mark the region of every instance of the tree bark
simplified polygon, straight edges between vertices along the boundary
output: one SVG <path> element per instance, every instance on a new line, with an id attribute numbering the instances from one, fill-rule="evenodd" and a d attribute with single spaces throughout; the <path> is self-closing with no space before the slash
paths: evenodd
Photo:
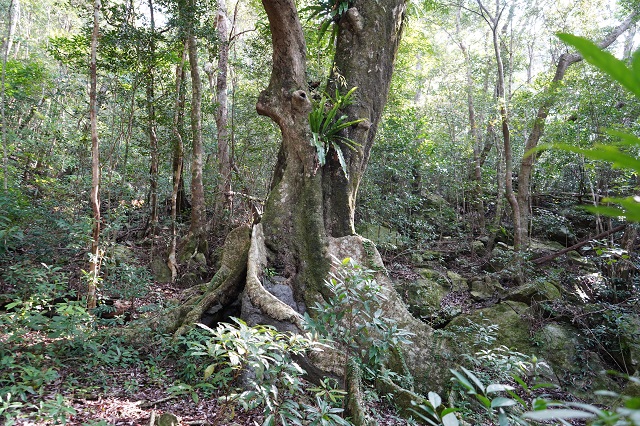
<path id="1" fill-rule="evenodd" d="M 242 301 L 242 317 L 250 324 L 259 322 L 274 325 L 280 329 L 297 331 L 301 329 L 302 313 L 325 293 L 324 282 L 330 268 L 330 255 L 338 258 L 351 257 L 362 264 L 383 266 L 377 250 L 354 233 L 353 216 L 356 193 L 367 162 L 378 124 L 388 93 L 397 46 L 400 39 L 405 8 L 404 0 L 381 1 L 357 0 L 345 15 L 338 20 L 339 30 L 334 63 L 344 85 L 338 88 L 345 91 L 357 86 L 354 103 L 344 109 L 350 120 L 365 119 L 362 123 L 349 128 L 344 135 L 362 146 L 355 152 L 343 146 L 349 172 L 346 178 L 335 154 L 331 150 L 326 164 L 320 170 L 315 149 L 312 145 L 308 116 L 312 108 L 307 91 L 305 41 L 293 0 L 262 0 L 272 29 L 273 67 L 269 87 L 261 93 L 257 106 L 258 112 L 271 118 L 281 129 L 282 143 L 270 192 L 261 223 L 254 225 L 248 263 L 245 291 Z M 407 362 L 422 388 L 439 388 L 444 384 L 446 375 L 434 358 L 450 351 L 432 340 L 433 329 L 411 316 L 383 272 L 375 277 L 385 287 L 388 298 L 384 307 L 386 315 L 417 334 L 414 344 L 403 347 Z M 263 287 L 264 271 L 266 267 L 275 269 L 293 298 L 286 303 Z M 344 363 L 333 364 L 313 358 L 313 364 L 329 374 L 340 376 L 344 374 Z"/>
<path id="2" fill-rule="evenodd" d="M 218 37 L 218 71 L 216 83 L 216 96 L 217 100 L 216 119 L 218 142 L 218 162 L 219 180 L 214 220 L 221 225 L 225 211 L 230 211 L 233 202 L 231 183 L 232 161 L 230 153 L 228 123 L 228 115 L 227 76 L 229 56 L 229 30 L 227 24 L 228 21 L 225 0 L 218 0 L 218 4 L 217 21 L 216 25 Z M 218 229 L 224 229 L 220 225 Z"/>
<path id="3" fill-rule="evenodd" d="M 99 142 L 97 127 L 97 49 L 99 30 L 99 15 L 101 7 L 100 0 L 94 0 L 94 18 L 91 42 L 90 64 L 89 68 L 90 74 L 90 87 L 89 100 L 91 145 L 92 161 L 92 187 L 90 197 L 90 202 L 93 213 L 93 224 L 88 283 L 87 300 L 87 306 L 90 310 L 96 307 L 96 292 L 99 273 L 100 262 L 99 243 L 101 219 L 100 212 L 100 201 L 99 197 L 100 175 Z"/>
<path id="4" fill-rule="evenodd" d="M 388 95 L 394 63 L 404 24 L 405 0 L 392 0 L 385 2 L 358 0 L 353 5 L 338 22 L 339 30 L 333 67 L 340 75 L 334 76 L 330 89 L 331 94 L 336 87 L 343 92 L 357 86 L 352 104 L 344 110 L 350 120 L 365 119 L 360 123 L 347 129 L 346 136 L 361 147 L 356 151 L 344 146 L 342 148 L 348 170 L 348 179 L 344 175 L 336 155 L 330 151 L 326 166 L 322 169 L 324 214 L 325 227 L 329 236 L 337 237 L 355 234 L 354 219 L 356 195 L 369 158 L 378 126 Z"/>
<path id="5" fill-rule="evenodd" d="M 197 40 L 192 27 L 193 23 L 189 23 L 187 38 L 188 42 L 188 53 L 190 68 L 192 91 L 191 113 L 192 145 L 191 213 L 191 222 L 186 242 L 183 248 L 187 249 L 184 253 L 190 255 L 195 251 L 206 252 L 205 225 L 205 205 L 203 179 L 203 155 L 202 122 L 201 104 L 202 98 L 202 84 L 198 65 Z M 189 12 L 189 22 L 192 18 L 192 12 Z M 190 4 L 188 8 L 194 8 L 195 4 Z"/>
<path id="6" fill-rule="evenodd" d="M 149 202 L 150 214 L 147 226 L 147 232 L 155 235 L 159 219 L 158 210 L 158 168 L 159 164 L 158 145 L 156 126 L 155 101 L 155 77 L 154 73 L 155 65 L 155 25 L 153 5 L 153 0 L 148 0 L 150 20 L 149 49 L 148 55 L 146 96 L 147 110 L 148 130 L 150 146 L 150 163 L 149 180 L 150 184 L 149 193 Z"/>
<path id="7" fill-rule="evenodd" d="M 7 24 L 7 34 L 2 43 L 2 66 L 0 86 L 1 108 L 2 143 L 3 153 L 3 188 L 6 194 L 8 190 L 8 148 L 6 110 L 6 89 L 5 85 L 6 77 L 6 65 L 13 41 L 13 37 L 15 32 L 20 5 L 19 0 L 11 0 L 9 7 L 9 14 Z"/>
<path id="8" fill-rule="evenodd" d="M 171 210 L 172 232 L 171 241 L 168 254 L 167 264 L 171 272 L 171 281 L 176 282 L 179 267 L 176 255 L 178 235 L 177 222 L 178 215 L 181 211 L 181 198 L 180 193 L 184 194 L 182 173 L 184 149 L 183 136 L 185 93 L 183 86 L 185 78 L 185 71 L 184 69 L 187 58 L 187 40 L 183 44 L 182 57 L 180 62 L 176 66 L 176 70 L 175 74 L 176 78 L 175 88 L 174 115 L 172 132 L 174 137 L 173 141 L 173 153 Z"/>

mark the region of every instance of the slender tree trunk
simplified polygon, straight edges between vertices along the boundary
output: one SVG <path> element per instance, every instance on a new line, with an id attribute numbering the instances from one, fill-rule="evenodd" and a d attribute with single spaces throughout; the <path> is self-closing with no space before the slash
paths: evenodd
<path id="1" fill-rule="evenodd" d="M 221 225 L 225 211 L 231 210 L 233 200 L 231 184 L 232 162 L 230 154 L 228 122 L 227 75 L 229 56 L 229 31 L 227 23 L 228 21 L 225 0 L 218 0 L 217 24 L 218 44 L 219 57 L 218 58 L 218 73 L 216 83 L 216 95 L 217 101 L 216 118 L 218 142 L 218 153 L 219 183 L 218 187 L 214 221 Z M 218 226 L 219 230 L 224 228 L 222 226 Z"/>
<path id="2" fill-rule="evenodd" d="M 187 43 L 185 40 L 181 61 L 176 67 L 175 99 L 174 106 L 175 110 L 172 130 L 174 135 L 173 154 L 173 181 L 171 204 L 172 235 L 169 250 L 167 264 L 171 272 L 171 281 L 176 282 L 178 271 L 178 264 L 176 254 L 178 236 L 177 221 L 178 214 L 180 213 L 180 198 L 181 188 L 183 184 L 182 174 L 184 147 L 182 135 L 184 134 L 183 124 L 184 118 L 184 104 L 185 104 L 183 84 L 185 77 L 185 73 L 184 69 L 187 58 Z"/>
<path id="3" fill-rule="evenodd" d="M 201 105 L 202 97 L 202 83 L 198 64 L 197 41 L 193 28 L 189 27 L 187 36 L 188 42 L 188 53 L 190 69 L 192 90 L 191 115 L 192 140 L 191 195 L 191 220 L 185 248 L 188 249 L 189 255 L 196 251 L 201 252 L 206 252 L 206 227 L 205 218 L 206 214 L 203 181 L 203 150 Z M 191 8 L 196 7 L 190 3 Z M 189 12 L 190 17 L 193 12 Z"/>
<path id="4" fill-rule="evenodd" d="M 17 23 L 18 12 L 20 7 L 19 0 L 11 0 L 8 12 L 9 14 L 7 22 L 7 34 L 3 41 L 2 58 L 1 85 L 0 89 L 1 105 L 2 146 L 3 150 L 3 188 L 6 193 L 8 190 L 8 141 L 6 113 L 6 90 L 5 86 L 6 76 L 6 68 L 9 52 L 10 52 Z"/>
<path id="5" fill-rule="evenodd" d="M 150 183 L 149 202 L 150 214 L 147 226 L 147 232 L 154 236 L 157 229 L 159 217 L 158 208 L 158 172 L 159 162 L 156 118 L 155 109 L 155 69 L 155 30 L 154 9 L 153 0 L 148 0 L 150 20 L 149 48 L 148 57 L 147 80 L 146 93 L 148 129 L 150 147 L 150 168 L 149 175 Z"/>
<path id="6" fill-rule="evenodd" d="M 484 197 L 482 183 L 482 162 L 481 164 L 482 139 L 478 130 L 478 126 L 476 120 L 476 115 L 473 97 L 473 82 L 471 68 L 471 61 L 469 53 L 465 45 L 460 41 L 459 46 L 465 58 L 466 69 L 467 89 L 468 116 L 469 120 L 469 133 L 471 137 L 473 152 L 473 193 L 472 193 L 474 209 L 477 217 L 477 227 L 480 233 L 485 232 L 486 224 L 484 204 L 483 197 Z"/>
<path id="7" fill-rule="evenodd" d="M 92 161 L 92 186 L 90 200 L 93 213 L 93 225 L 89 272 L 89 277 L 87 296 L 87 306 L 90 310 L 96 307 L 96 292 L 98 280 L 100 264 L 99 242 L 101 221 L 99 191 L 100 177 L 99 141 L 97 129 L 97 49 L 99 29 L 99 17 L 101 6 L 100 0 L 94 0 L 94 21 L 91 42 L 90 67 L 90 91 L 89 95 L 90 125 Z"/>

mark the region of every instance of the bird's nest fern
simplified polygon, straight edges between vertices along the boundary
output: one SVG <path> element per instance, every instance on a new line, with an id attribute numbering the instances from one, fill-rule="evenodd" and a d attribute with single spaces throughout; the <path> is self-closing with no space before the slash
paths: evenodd
<path id="1" fill-rule="evenodd" d="M 323 94 L 318 102 L 314 102 L 313 109 L 309 116 L 309 120 L 312 136 L 311 144 L 316 148 L 317 155 L 320 166 L 325 165 L 328 153 L 332 148 L 335 152 L 345 175 L 348 179 L 348 173 L 347 166 L 342 148 L 343 146 L 356 151 L 361 145 L 343 135 L 343 130 L 364 121 L 364 119 L 360 119 L 349 121 L 347 115 L 341 113 L 341 109 L 350 104 L 353 94 L 358 87 L 354 87 L 342 96 L 337 89 L 334 97 Z"/>

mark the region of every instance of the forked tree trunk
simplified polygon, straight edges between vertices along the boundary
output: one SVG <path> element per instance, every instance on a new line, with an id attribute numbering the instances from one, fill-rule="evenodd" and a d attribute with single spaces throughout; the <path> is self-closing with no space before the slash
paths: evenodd
<path id="1" fill-rule="evenodd" d="M 99 142 L 97 127 L 97 50 L 99 27 L 99 15 L 101 7 L 100 0 L 94 0 L 94 18 L 91 42 L 90 65 L 89 69 L 90 73 L 90 85 L 89 100 L 91 147 L 92 159 L 92 186 L 90 198 L 90 202 L 93 213 L 93 225 L 88 282 L 87 301 L 87 306 L 90 310 L 96 307 L 96 294 L 99 272 L 100 258 L 99 247 L 100 225 L 101 218 L 100 213 L 100 201 L 99 197 L 100 175 Z"/>
<path id="2" fill-rule="evenodd" d="M 325 294 L 324 281 L 331 267 L 331 256 L 340 259 L 351 257 L 359 263 L 379 269 L 376 278 L 385 290 L 384 315 L 400 327 L 416 333 L 412 343 L 401 348 L 403 357 L 395 357 L 387 367 L 405 373 L 409 368 L 420 391 L 443 390 L 449 375 L 440 359 L 455 354 L 444 340 L 436 340 L 430 327 L 412 316 L 394 289 L 374 245 L 353 232 L 353 209 L 356 193 L 388 92 L 405 9 L 405 0 L 386 1 L 384 6 L 377 1 L 359 0 L 339 22 L 338 46 L 335 61 L 348 88 L 357 85 L 360 89 L 354 104 L 349 109 L 349 119 L 365 118 L 364 125 L 349 129 L 348 136 L 363 147 L 357 152 L 348 152 L 349 178 L 345 177 L 335 157 L 320 170 L 307 117 L 312 108 L 306 85 L 306 47 L 294 0 L 262 0 L 271 26 L 273 53 L 273 70 L 268 88 L 260 94 L 256 111 L 272 118 L 281 129 L 282 141 L 271 189 L 261 222 L 253 226 L 249 242 L 249 228 L 237 228 L 228 235 L 223 252 L 222 265 L 202 295 L 199 291 L 183 305 L 159 321 L 150 320 L 149 327 L 180 336 L 214 304 L 230 305 L 242 291 L 241 316 L 249 324 L 271 324 L 282 330 L 303 331 L 302 314 Z M 324 375 L 343 377 L 345 371 L 344 358 L 329 349 L 301 361 L 312 378 Z M 271 293 L 263 284 L 267 267 L 280 276 L 276 292 Z M 349 403 L 352 411 L 357 395 Z"/>
<path id="3" fill-rule="evenodd" d="M 242 315 L 250 323 L 268 323 L 287 330 L 300 330 L 301 313 L 321 297 L 324 290 L 323 282 L 330 268 L 330 256 L 351 257 L 365 264 L 382 265 L 378 252 L 354 233 L 354 216 L 355 198 L 388 94 L 395 56 L 402 29 L 405 7 L 405 0 L 376 1 L 357 0 L 345 15 L 340 18 L 334 68 L 340 71 L 344 91 L 357 86 L 354 103 L 345 110 L 350 120 L 365 119 L 361 124 L 350 127 L 344 135 L 362 146 L 355 152 L 343 146 L 349 173 L 346 178 L 334 152 L 330 151 L 326 165 L 320 169 L 315 149 L 312 145 L 308 116 L 312 106 L 307 92 L 306 73 L 306 49 L 302 30 L 293 0 L 262 0 L 270 22 L 273 48 L 273 68 L 268 88 L 260 94 L 257 111 L 272 118 L 282 132 L 282 141 L 272 185 L 261 223 L 254 226 L 248 265 L 245 292 L 242 303 Z M 433 372 L 441 366 L 433 359 L 447 350 L 433 343 L 431 328 L 411 316 L 384 274 L 379 274 L 377 278 L 385 285 L 390 299 L 385 303 L 386 315 L 417 334 L 413 345 L 404 348 L 407 363 L 422 386 L 439 388 L 443 383 L 446 374 Z M 285 278 L 284 283 L 293 297 L 289 301 L 280 300 L 262 286 L 263 271 L 268 266 Z M 322 369 L 336 373 L 345 366 L 321 364 Z"/>

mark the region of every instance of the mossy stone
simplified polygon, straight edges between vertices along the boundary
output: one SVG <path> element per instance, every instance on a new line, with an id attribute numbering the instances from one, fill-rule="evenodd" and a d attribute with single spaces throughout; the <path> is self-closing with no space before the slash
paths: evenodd
<path id="1" fill-rule="evenodd" d="M 561 291 L 551 282 L 544 281 L 542 282 L 529 282 L 519 286 L 509 291 L 506 296 L 506 299 L 530 304 L 534 301 L 551 301 L 561 299 Z"/>
<path id="2" fill-rule="evenodd" d="M 160 283 L 167 283 L 171 281 L 171 271 L 167 265 L 164 258 L 160 256 L 155 256 L 153 260 L 150 265 L 151 272 L 154 280 Z"/>
<path id="3" fill-rule="evenodd" d="M 467 280 L 460 275 L 452 271 L 447 271 L 447 277 L 451 286 L 451 291 L 457 292 L 469 290 L 469 286 Z"/>
<path id="4" fill-rule="evenodd" d="M 494 324 L 498 325 L 498 329 L 496 333 L 496 340 L 490 347 L 506 346 L 510 349 L 527 354 L 534 352 L 529 332 L 529 325 L 523 317 L 528 308 L 526 304 L 518 302 L 503 302 L 487 308 L 477 310 L 467 314 L 460 315 L 453 319 L 444 329 L 458 334 L 455 339 L 469 348 L 473 348 L 474 337 L 466 332 L 460 333 L 459 327 L 463 328 L 468 326 L 470 321 L 475 324 L 487 326 Z"/>

